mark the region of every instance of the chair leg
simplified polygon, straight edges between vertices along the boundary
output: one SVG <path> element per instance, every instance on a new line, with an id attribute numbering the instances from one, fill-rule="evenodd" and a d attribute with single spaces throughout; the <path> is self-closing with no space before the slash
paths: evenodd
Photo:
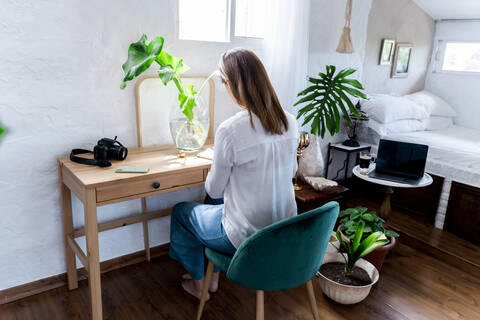
<path id="1" fill-rule="evenodd" d="M 197 320 L 200 320 L 202 315 L 205 303 L 205 301 L 211 281 L 214 269 L 214 267 L 213 263 L 209 261 L 206 274 L 204 278 L 203 288 L 202 291 L 201 298 L 197 314 Z"/>
<path id="2" fill-rule="evenodd" d="M 262 290 L 257 290 L 256 293 L 256 320 L 264 320 L 264 291 Z"/>
<path id="3" fill-rule="evenodd" d="M 308 292 L 309 301 L 312 313 L 315 320 L 319 320 L 320 319 L 319 316 L 314 292 L 312 280 L 311 280 L 306 283 L 307 292 Z"/>

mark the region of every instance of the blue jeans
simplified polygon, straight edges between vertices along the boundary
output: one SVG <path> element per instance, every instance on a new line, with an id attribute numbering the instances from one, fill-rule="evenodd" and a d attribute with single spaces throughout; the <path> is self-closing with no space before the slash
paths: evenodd
<path id="1" fill-rule="evenodd" d="M 205 204 L 194 202 L 183 202 L 179 203 L 173 207 L 171 219 L 170 240 L 170 257 L 181 262 L 189 274 L 196 280 L 201 280 L 204 276 L 204 248 L 207 247 L 226 254 L 231 255 L 235 254 L 236 249 L 231 243 L 226 234 L 222 225 L 223 199 L 213 199 L 206 195 Z M 215 267 L 215 272 L 220 271 Z"/>

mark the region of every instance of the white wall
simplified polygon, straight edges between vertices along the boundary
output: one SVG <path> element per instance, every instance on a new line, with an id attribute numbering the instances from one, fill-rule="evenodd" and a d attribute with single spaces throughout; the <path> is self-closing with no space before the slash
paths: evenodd
<path id="1" fill-rule="evenodd" d="M 143 0 L 135 1 L 95 0 L 78 1 L 26 0 L 21 2 L 11 1 L 3 3 L 0 12 L 0 42 L 2 46 L 0 89 L 0 120 L 11 129 L 0 147 L 0 290 L 65 272 L 61 217 L 58 189 L 56 158 L 67 153 L 73 147 L 92 147 L 99 137 L 116 135 L 129 147 L 136 146 L 134 99 L 133 82 L 123 92 L 118 88 L 123 74 L 120 66 L 125 61 L 128 44 L 137 40 L 143 32 L 150 36 L 161 35 L 166 38 L 166 50 L 183 58 L 192 67 L 190 74 L 207 74 L 216 68 L 220 54 L 231 47 L 240 45 L 250 47 L 262 56 L 259 42 L 237 43 L 209 43 L 176 41 L 176 0 Z M 371 1 L 355 1 L 352 30 L 356 53 L 350 56 L 334 53 L 343 23 L 345 1 L 312 0 L 309 73 L 314 74 L 323 69 L 326 64 L 358 68 L 360 77 L 365 50 L 366 30 Z M 100 258 L 104 260 L 143 249 L 143 241 L 141 224 L 100 233 Z M 149 209 L 168 207 L 181 200 L 198 199 L 204 193 L 201 187 L 188 192 L 179 192 L 149 199 Z M 130 201 L 125 203 L 101 207 L 98 214 L 100 222 L 140 211 L 140 201 Z M 215 125 L 236 111 L 222 86 L 217 82 Z M 150 222 L 151 246 L 168 241 L 168 218 Z M 82 205 L 74 198 L 75 226 L 83 224 Z"/>
<path id="2" fill-rule="evenodd" d="M 124 73 L 120 67 L 126 58 L 129 43 L 137 41 L 143 32 L 152 37 L 160 34 L 166 38 L 166 50 L 183 58 L 191 67 L 189 74 L 206 75 L 215 70 L 221 53 L 233 46 L 244 45 L 240 43 L 209 43 L 176 41 L 176 0 L 163 1 L 146 0 L 138 1 L 48 1 L 28 0 L 2 2 L 0 33 L 2 48 L 0 91 L 0 119 L 10 130 L 0 149 L 0 290 L 60 273 L 65 271 L 56 164 L 55 159 L 75 147 L 91 147 L 100 137 L 117 135 L 128 147 L 136 147 L 134 81 L 123 91 L 118 88 Z M 141 224 L 100 234 L 100 258 L 104 260 L 143 249 Z M 198 199 L 202 196 L 202 187 L 190 192 L 182 192 L 156 197 L 148 202 L 152 208 L 168 207 L 181 200 Z M 139 212 L 140 201 L 130 202 L 98 208 L 100 221 Z M 237 111 L 221 85 L 217 80 L 216 109 L 215 124 Z M 168 218 L 150 222 L 151 246 L 168 241 Z M 75 225 L 83 225 L 83 208 L 77 199 L 74 203 Z M 258 52 L 259 42 L 251 48 Z"/>
<path id="3" fill-rule="evenodd" d="M 441 97 L 445 100 L 457 111 L 458 115 L 453 121 L 458 125 L 478 129 L 480 122 L 480 108 L 479 99 L 477 93 L 480 86 L 480 75 L 463 73 L 458 74 L 441 72 L 439 68 L 435 71 L 435 62 L 441 67 L 442 61 L 433 61 L 427 76 L 426 85 L 426 89 Z M 480 42 L 480 22 L 436 22 L 435 44 L 434 53 L 437 52 L 438 40 L 450 41 L 475 41 Z M 440 58 L 442 56 L 440 53 L 433 56 Z"/>
<path id="4" fill-rule="evenodd" d="M 320 71 L 325 72 L 325 66 L 329 64 L 335 65 L 337 69 L 350 68 L 354 68 L 358 71 L 351 76 L 361 81 L 363 70 L 363 63 L 365 56 L 365 48 L 367 36 L 367 29 L 369 13 L 371 8 L 372 0 L 353 1 L 352 17 L 351 22 L 351 35 L 355 52 L 352 54 L 341 54 L 336 52 L 336 48 L 338 44 L 343 28 L 344 22 L 344 16 L 346 1 L 316 0 L 312 0 L 312 4 L 310 20 L 309 57 L 309 75 L 317 76 Z M 324 139 L 319 142 L 321 151 L 325 161 L 327 153 L 328 143 L 342 141 L 346 139 L 346 135 L 340 133 L 333 137 L 327 132 Z M 333 166 L 330 172 L 334 172 L 337 166 Z M 309 132 L 309 128 L 302 128 Z"/>
<path id="5" fill-rule="evenodd" d="M 415 92 L 424 89 L 426 75 L 432 52 L 435 27 L 434 20 L 415 3 L 411 0 L 373 0 L 368 25 L 368 33 L 363 78 L 365 85 L 369 93 L 385 93 L 401 95 Z M 391 66 L 382 66 L 378 64 L 382 42 L 384 38 L 394 39 L 398 42 L 411 42 L 414 46 L 410 66 L 408 78 L 391 78 Z"/>

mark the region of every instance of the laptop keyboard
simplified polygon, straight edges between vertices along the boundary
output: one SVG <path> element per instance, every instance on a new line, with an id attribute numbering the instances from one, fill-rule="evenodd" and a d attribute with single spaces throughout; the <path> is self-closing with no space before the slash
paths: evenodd
<path id="1" fill-rule="evenodd" d="M 398 177 L 386 174 L 375 172 L 377 171 L 373 171 L 367 175 L 371 177 L 379 179 L 384 180 L 396 182 L 400 183 L 413 184 L 415 185 L 419 183 L 421 179 L 415 180 L 417 179 L 413 179 L 402 177 Z"/>

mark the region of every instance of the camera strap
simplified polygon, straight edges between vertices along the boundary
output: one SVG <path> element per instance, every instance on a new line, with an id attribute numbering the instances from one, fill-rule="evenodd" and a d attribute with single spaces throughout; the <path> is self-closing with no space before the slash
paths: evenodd
<path id="1" fill-rule="evenodd" d="M 107 167 L 111 166 L 111 162 L 107 161 L 108 160 L 101 161 L 93 159 L 89 159 L 81 157 L 76 156 L 82 154 L 86 154 L 88 153 L 93 154 L 93 152 L 88 150 L 82 149 L 73 149 L 71 152 L 70 156 L 70 160 L 74 162 L 81 163 L 79 164 L 93 165 L 101 167 Z"/>

